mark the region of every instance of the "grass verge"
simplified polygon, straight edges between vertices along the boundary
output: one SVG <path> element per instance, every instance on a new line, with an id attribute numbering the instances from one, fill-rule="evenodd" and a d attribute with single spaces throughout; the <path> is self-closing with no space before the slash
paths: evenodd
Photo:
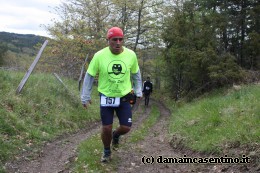
<path id="1" fill-rule="evenodd" d="M 235 143 L 239 145 L 246 144 L 259 143 L 260 139 L 260 131 L 259 127 L 260 121 L 260 98 L 260 89 L 259 85 L 251 85 L 247 86 L 242 86 L 238 89 L 230 89 L 224 92 L 222 91 L 216 91 L 212 94 L 187 104 L 185 104 L 172 110 L 170 133 L 181 136 L 184 140 L 187 146 L 194 150 L 205 152 L 221 152 L 226 145 L 231 145 Z"/>
<path id="2" fill-rule="evenodd" d="M 139 141 L 144 139 L 147 135 L 149 132 L 151 127 L 155 124 L 158 119 L 160 115 L 160 113 L 158 107 L 154 106 L 151 109 L 151 113 L 148 117 L 144 122 L 145 123 L 142 123 L 138 129 L 132 132 L 129 137 L 128 140 L 131 143 L 135 143 Z"/>
<path id="3" fill-rule="evenodd" d="M 61 134 L 73 132 L 84 127 L 89 122 L 95 121 L 99 119 L 98 104 L 98 94 L 93 94 L 93 104 L 87 111 L 83 109 L 79 98 L 79 96 L 77 81 L 65 79 L 62 78 L 64 82 L 73 94 L 68 94 L 68 92 L 53 75 L 47 74 L 32 74 L 28 80 L 22 91 L 19 95 L 14 94 L 20 82 L 23 77 L 24 73 L 0 70 L 0 149 L 0 169 L 3 169 L 3 164 L 8 160 L 13 159 L 16 154 L 25 151 L 32 151 L 34 147 L 43 143 L 43 142 L 51 140 Z"/>

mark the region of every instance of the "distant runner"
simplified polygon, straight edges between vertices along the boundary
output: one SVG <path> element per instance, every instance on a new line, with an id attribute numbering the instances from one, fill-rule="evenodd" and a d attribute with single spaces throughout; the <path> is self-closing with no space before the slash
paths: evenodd
<path id="1" fill-rule="evenodd" d="M 150 77 L 147 77 L 147 79 L 144 83 L 143 88 L 143 92 L 145 99 L 145 106 L 148 106 L 149 102 L 149 98 L 151 93 L 152 93 L 153 89 L 153 85 L 151 81 L 150 83 Z"/>

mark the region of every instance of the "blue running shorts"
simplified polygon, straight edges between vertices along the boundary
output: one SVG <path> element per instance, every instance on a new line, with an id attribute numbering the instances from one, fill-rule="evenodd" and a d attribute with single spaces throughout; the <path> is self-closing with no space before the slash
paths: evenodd
<path id="1" fill-rule="evenodd" d="M 132 112 L 130 103 L 127 101 L 125 102 L 121 101 L 119 107 L 106 107 L 100 106 L 100 113 L 101 117 L 102 125 L 108 125 L 113 124 L 113 120 L 114 114 L 115 112 L 119 120 L 119 124 L 121 125 L 125 125 L 126 126 L 131 127 L 132 123 Z"/>

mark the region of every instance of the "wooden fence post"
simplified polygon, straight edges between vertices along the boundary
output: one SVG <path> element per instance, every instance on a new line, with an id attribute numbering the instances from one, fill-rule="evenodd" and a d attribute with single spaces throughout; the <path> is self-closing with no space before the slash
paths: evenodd
<path id="1" fill-rule="evenodd" d="M 16 89 L 16 94 L 19 94 L 22 90 L 29 77 L 36 65 L 40 58 L 42 53 L 48 42 L 48 40 L 46 40 L 42 46 L 36 57 L 28 70 L 24 76 L 22 80 L 18 86 L 17 91 Z"/>

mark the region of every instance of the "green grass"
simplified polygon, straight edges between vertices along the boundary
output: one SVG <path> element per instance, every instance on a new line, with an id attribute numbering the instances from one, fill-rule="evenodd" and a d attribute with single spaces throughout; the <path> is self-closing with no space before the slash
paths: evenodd
<path id="1" fill-rule="evenodd" d="M 113 159 L 111 163 L 112 164 L 105 164 L 100 162 L 101 156 L 103 152 L 103 147 L 102 142 L 100 136 L 100 134 L 98 133 L 87 140 L 83 142 L 79 145 L 78 152 L 78 156 L 75 162 L 74 163 L 74 168 L 73 172 L 80 172 L 78 173 L 85 172 L 91 172 L 95 173 L 98 172 L 114 172 L 115 168 L 114 166 L 115 164 L 115 160 Z"/>
<path id="2" fill-rule="evenodd" d="M 115 155 L 113 155 L 113 158 L 110 164 L 102 164 L 100 161 L 101 156 L 103 152 L 103 145 L 100 136 L 100 134 L 96 134 L 98 135 L 95 135 L 89 139 L 81 143 L 78 149 L 78 157 L 75 162 L 74 165 L 74 172 L 106 172 L 104 173 L 116 172 L 116 168 L 119 161 Z M 157 120 L 160 115 L 159 111 L 157 107 L 152 107 L 152 109 L 151 113 L 142 125 L 136 130 L 131 133 L 127 139 L 127 143 L 135 143 L 139 141 L 144 139 L 144 138 L 148 133 L 150 128 L 155 124 Z M 126 144 L 121 144 L 120 148 L 121 147 L 127 148 Z M 116 121 L 114 125 L 115 126 L 116 126 L 118 122 Z"/>
<path id="3" fill-rule="evenodd" d="M 5 161 L 13 158 L 15 154 L 25 150 L 31 150 L 32 147 L 54 138 L 63 133 L 69 133 L 85 127 L 88 122 L 99 120 L 98 95 L 95 87 L 92 95 L 93 99 L 93 103 L 87 111 L 82 107 L 79 97 L 79 92 L 77 86 L 77 81 L 70 80 L 61 78 L 63 81 L 71 91 L 74 94 L 69 94 L 53 75 L 47 74 L 32 74 L 25 85 L 22 91 L 19 95 L 15 94 L 17 88 L 24 75 L 24 73 L 0 70 L 0 149 L 0 168 Z"/>
<path id="4" fill-rule="evenodd" d="M 133 143 L 137 142 L 144 139 L 149 132 L 150 128 L 155 124 L 158 119 L 160 115 L 160 113 L 157 107 L 153 106 L 150 114 L 146 120 L 139 126 L 141 127 L 138 127 L 138 130 L 132 132 L 128 140 Z"/>
<path id="5" fill-rule="evenodd" d="M 206 152 L 218 152 L 222 150 L 224 145 L 236 142 L 239 142 L 240 144 L 259 143 L 260 139 L 260 100 L 260 89 L 259 85 L 252 85 L 248 86 L 244 86 L 239 90 L 233 90 L 231 89 L 225 92 L 221 91 L 216 91 L 212 94 L 187 104 L 185 104 L 177 108 L 173 109 L 171 120 L 170 131 L 173 134 L 177 134 L 184 137 L 187 146 L 195 150 Z"/>

